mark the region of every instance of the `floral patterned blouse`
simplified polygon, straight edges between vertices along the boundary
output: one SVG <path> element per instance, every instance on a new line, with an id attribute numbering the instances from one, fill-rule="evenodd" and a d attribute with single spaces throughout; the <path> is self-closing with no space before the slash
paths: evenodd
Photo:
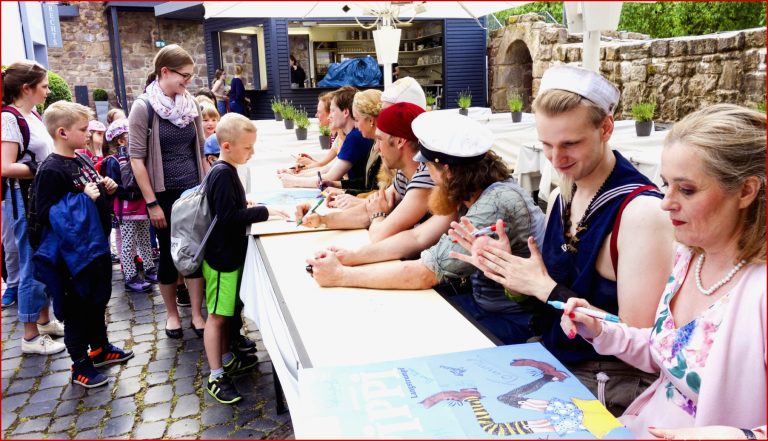
<path id="1" fill-rule="evenodd" d="M 657 312 L 657 319 L 651 333 L 651 354 L 661 369 L 666 370 L 668 382 L 662 385 L 666 390 L 666 398 L 692 417 L 696 415 L 698 396 L 702 379 L 700 374 L 704 366 L 730 299 L 729 294 L 724 295 L 688 323 L 676 327 L 669 305 L 685 279 L 693 254 L 689 251 L 677 255 L 673 271 L 667 282 L 661 303 Z"/>

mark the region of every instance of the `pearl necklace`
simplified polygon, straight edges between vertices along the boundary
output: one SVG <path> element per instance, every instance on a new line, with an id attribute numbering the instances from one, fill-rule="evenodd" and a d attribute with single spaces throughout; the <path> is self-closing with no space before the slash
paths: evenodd
<path id="1" fill-rule="evenodd" d="M 705 255 L 703 252 L 699 257 L 697 261 L 695 275 L 697 288 L 703 295 L 708 296 L 712 294 L 718 289 L 730 281 L 741 268 L 746 264 L 746 260 L 742 260 L 735 265 L 726 276 L 721 279 L 708 289 L 703 289 L 701 278 L 701 270 L 705 259 Z"/>

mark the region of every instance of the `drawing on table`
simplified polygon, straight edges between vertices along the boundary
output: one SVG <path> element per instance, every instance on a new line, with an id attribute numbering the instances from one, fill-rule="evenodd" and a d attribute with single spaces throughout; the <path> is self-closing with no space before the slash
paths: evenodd
<path id="1" fill-rule="evenodd" d="M 301 427 L 307 433 L 296 431 L 297 438 L 448 438 L 491 439 L 504 438 L 527 439 L 558 439 L 577 438 L 625 439 L 633 437 L 576 378 L 539 343 L 530 343 L 365 365 L 307 369 L 299 370 L 299 385 L 303 409 Z"/>
<path id="2" fill-rule="evenodd" d="M 601 438 L 613 429 L 622 427 L 602 405 L 594 406 L 595 400 L 572 399 L 568 402 L 558 398 L 547 400 L 528 398 L 528 395 L 537 391 L 549 383 L 566 379 L 569 375 L 544 362 L 529 359 L 513 360 L 509 366 L 528 366 L 540 371 L 541 377 L 497 397 L 498 401 L 513 407 L 545 413 L 545 418 L 498 423 L 492 417 L 481 401 L 483 397 L 476 388 L 467 388 L 456 391 L 441 391 L 420 402 L 427 409 L 446 400 L 453 406 L 468 402 L 480 428 L 488 434 L 501 436 L 537 433 L 556 432 L 560 435 L 569 434 L 582 430 L 586 430 L 596 437 Z"/>
<path id="3" fill-rule="evenodd" d="M 307 201 L 315 201 L 320 194 L 320 189 L 300 188 L 287 188 L 283 189 L 268 190 L 252 192 L 248 197 L 257 203 L 269 206 L 294 206 Z"/>
<path id="4" fill-rule="evenodd" d="M 466 372 L 466 368 L 459 368 L 442 365 L 441 364 L 440 368 L 446 369 L 454 375 L 459 376 L 463 376 L 464 372 Z"/>

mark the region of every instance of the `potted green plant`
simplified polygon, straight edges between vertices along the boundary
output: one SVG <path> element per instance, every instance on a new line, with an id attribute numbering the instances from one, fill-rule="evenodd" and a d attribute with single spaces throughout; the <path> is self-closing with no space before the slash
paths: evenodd
<path id="1" fill-rule="evenodd" d="M 321 149 L 326 150 L 330 149 L 330 127 L 323 125 L 319 125 L 319 133 L 320 131 L 319 140 Z"/>
<path id="2" fill-rule="evenodd" d="M 523 102 L 522 97 L 517 93 L 513 93 L 508 99 L 508 105 L 511 113 L 512 121 L 516 123 L 520 122 L 522 118 L 522 114 Z"/>
<path id="3" fill-rule="evenodd" d="M 294 128 L 294 119 L 296 110 L 289 102 L 284 102 L 281 114 L 282 114 L 284 124 L 286 129 L 290 130 Z"/>
<path id="4" fill-rule="evenodd" d="M 428 111 L 433 110 L 436 103 L 436 98 L 432 92 L 427 92 L 426 97 L 427 112 Z"/>
<path id="5" fill-rule="evenodd" d="M 103 123 L 106 123 L 107 114 L 109 110 L 108 93 L 103 89 L 98 88 L 93 90 L 93 98 L 95 103 L 96 109 L 97 119 Z"/>
<path id="6" fill-rule="evenodd" d="M 295 129 L 297 140 L 307 140 L 307 129 L 310 124 L 307 112 L 303 108 L 295 111 L 294 120 L 297 127 Z"/>
<path id="7" fill-rule="evenodd" d="M 472 102 L 472 98 L 471 93 L 469 89 L 465 91 L 461 91 L 458 93 L 457 104 L 460 108 L 459 113 L 466 116 L 468 115 L 468 110 Z"/>
<path id="8" fill-rule="evenodd" d="M 632 106 L 631 111 L 636 123 L 635 122 L 637 136 L 649 136 L 653 127 L 653 117 L 656 106 L 656 102 L 640 102 Z"/>
<path id="9" fill-rule="evenodd" d="M 280 100 L 279 97 L 273 96 L 272 100 L 271 101 L 271 108 L 274 114 L 275 121 L 281 121 L 283 120 L 282 113 L 283 108 L 283 104 Z"/>

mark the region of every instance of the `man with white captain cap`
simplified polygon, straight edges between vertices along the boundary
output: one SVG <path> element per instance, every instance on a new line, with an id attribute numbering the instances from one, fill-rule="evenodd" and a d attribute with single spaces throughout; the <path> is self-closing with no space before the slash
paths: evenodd
<path id="1" fill-rule="evenodd" d="M 619 90 L 601 75 L 585 69 L 561 65 L 546 70 L 533 106 L 538 134 L 546 156 L 560 176 L 560 187 L 549 196 L 547 228 L 541 253 L 531 240 L 531 258 L 521 259 L 509 254 L 509 246 L 500 241 L 492 241 L 480 246 L 472 246 L 473 238 L 464 229 L 456 228 L 451 234 L 464 240 L 473 256 L 454 255 L 464 261 L 471 262 L 510 291 L 535 297 L 541 301 L 543 317 L 539 327 L 546 347 L 599 396 L 604 388 L 607 407 L 617 415 L 655 378 L 636 370 L 613 358 L 598 355 L 589 343 L 577 336 L 564 334 L 559 325 L 561 311 L 543 305 L 548 301 L 565 301 L 571 297 L 586 298 L 592 305 L 619 316 L 627 325 L 640 328 L 652 326 L 656 308 L 672 262 L 673 241 L 671 227 L 660 207 L 662 195 L 655 186 L 622 156 L 607 145 L 614 128 L 613 114 L 620 98 Z"/>
<path id="2" fill-rule="evenodd" d="M 477 225 L 487 226 L 502 218 L 505 224 L 496 230 L 513 244 L 514 252 L 526 258 L 529 254 L 526 238 L 530 236 L 542 239 L 544 227 L 544 215 L 527 193 L 511 180 L 509 169 L 500 157 L 489 151 L 494 137 L 486 127 L 468 117 L 446 112 L 425 112 L 412 122 L 412 129 L 421 145 L 413 161 L 424 162 L 435 185 L 429 199 L 429 208 L 433 215 L 430 219 L 414 228 L 353 251 L 333 247 L 316 253 L 315 257 L 307 260 L 313 271 L 313 276 L 320 286 L 342 286 L 387 289 L 427 289 L 446 282 L 471 279 L 471 292 L 462 291 L 455 303 L 505 343 L 521 343 L 531 337 L 530 328 L 531 314 L 515 301 L 508 298 L 500 285 L 487 279 L 469 263 L 449 257 L 450 252 L 462 248 L 446 234 L 451 221 L 464 217 Z M 351 266 L 372 262 L 381 262 L 363 267 Z M 418 256 L 416 260 L 397 260 Z"/>

